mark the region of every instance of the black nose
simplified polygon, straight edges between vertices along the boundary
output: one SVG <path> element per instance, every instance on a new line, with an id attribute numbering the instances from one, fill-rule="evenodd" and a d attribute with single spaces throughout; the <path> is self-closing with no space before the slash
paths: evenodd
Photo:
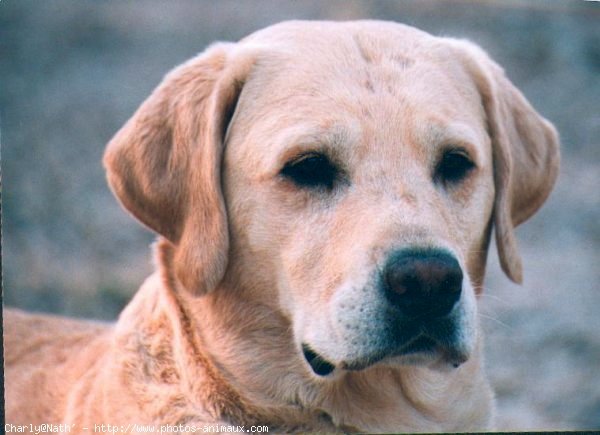
<path id="1" fill-rule="evenodd" d="M 440 250 L 428 249 L 430 250 L 402 250 L 393 254 L 383 270 L 383 283 L 385 295 L 391 304 L 401 310 L 403 314 L 411 318 L 422 317 L 442 317 L 448 315 L 461 296 L 463 273 L 457 260 L 450 254 Z"/>

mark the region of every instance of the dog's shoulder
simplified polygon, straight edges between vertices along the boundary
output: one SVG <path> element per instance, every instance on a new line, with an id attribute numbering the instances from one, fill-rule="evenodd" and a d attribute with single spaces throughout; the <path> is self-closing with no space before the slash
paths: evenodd
<path id="1" fill-rule="evenodd" d="M 15 309 L 3 309 L 5 376 L 6 417 L 12 424 L 47 423 L 59 422 L 61 413 L 64 408 L 69 388 L 87 369 L 93 361 L 97 361 L 107 347 L 106 340 L 111 329 L 110 325 L 97 322 L 82 321 L 51 315 L 26 313 Z"/>
<path id="2" fill-rule="evenodd" d="M 71 352 L 73 348 L 84 346 L 96 337 L 101 335 L 109 329 L 111 325 L 104 323 L 78 320 L 52 315 L 27 313 L 18 309 L 4 308 L 3 313 L 5 363 L 7 367 L 16 364 L 20 364 L 24 361 L 56 358 L 60 358 L 61 354 L 66 359 L 66 351 Z"/>

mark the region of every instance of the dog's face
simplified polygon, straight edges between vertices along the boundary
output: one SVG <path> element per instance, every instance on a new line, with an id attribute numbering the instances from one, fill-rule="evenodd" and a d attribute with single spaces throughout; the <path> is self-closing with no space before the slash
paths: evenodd
<path id="1" fill-rule="evenodd" d="M 483 53 L 466 43 L 433 37 L 393 23 L 288 23 L 264 30 L 232 47 L 218 48 L 174 72 L 113 141 L 106 158 L 111 184 L 121 200 L 140 220 L 170 240 L 177 249 L 178 274 L 184 286 L 198 293 L 211 290 L 223 277 L 254 301 L 271 307 L 289 321 L 297 349 L 318 376 L 328 375 L 335 369 L 359 370 L 374 364 L 436 363 L 437 367 L 456 366 L 468 359 L 477 342 L 476 291 L 482 282 L 490 233 L 495 224 L 502 265 L 512 279 L 520 280 L 520 267 L 511 229 L 534 212 L 548 194 L 556 176 L 557 142 L 555 131 L 530 106 Z"/>
<path id="2" fill-rule="evenodd" d="M 480 278 L 494 200 L 494 188 L 491 147 L 477 90 L 464 73 L 453 74 L 456 65 L 413 58 L 409 50 L 392 37 L 376 36 L 391 48 L 388 52 L 371 52 L 370 42 L 350 39 L 349 46 L 332 45 L 327 56 L 316 58 L 292 56 L 255 69 L 256 77 L 268 77 L 268 83 L 250 80 L 243 90 L 229 130 L 224 162 L 224 182 L 234 254 L 231 259 L 243 276 L 279 305 L 291 321 L 297 345 L 321 374 L 335 366 L 358 370 L 382 359 L 399 356 L 405 361 L 421 361 L 441 356 L 447 363 L 458 364 L 467 358 L 475 343 L 475 296 L 471 277 Z"/>

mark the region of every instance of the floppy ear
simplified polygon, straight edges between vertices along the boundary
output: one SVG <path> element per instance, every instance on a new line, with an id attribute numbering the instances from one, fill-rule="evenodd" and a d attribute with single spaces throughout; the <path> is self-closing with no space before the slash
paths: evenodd
<path id="1" fill-rule="evenodd" d="M 464 61 L 479 90 L 487 119 L 487 126 L 492 144 L 496 195 L 494 207 L 494 222 L 497 247 L 502 268 L 510 279 L 518 283 L 522 283 L 522 265 L 513 228 L 528 219 L 539 209 L 550 193 L 557 178 L 560 158 L 558 134 L 552 124 L 538 114 L 525 98 L 506 77 L 502 69 L 495 63 L 478 47 L 465 41 L 451 41 L 461 50 Z"/>
<path id="2" fill-rule="evenodd" d="M 201 294 L 214 288 L 222 278 L 227 266 L 229 242 L 226 210 L 222 194 L 220 169 L 225 131 L 233 113 L 249 64 L 232 66 L 227 60 L 235 44 L 218 44 L 170 72 L 144 103 L 108 144 L 104 158 L 109 184 L 122 205 L 145 225 L 168 240 L 174 247 L 175 275 L 184 287 L 193 293 Z"/>

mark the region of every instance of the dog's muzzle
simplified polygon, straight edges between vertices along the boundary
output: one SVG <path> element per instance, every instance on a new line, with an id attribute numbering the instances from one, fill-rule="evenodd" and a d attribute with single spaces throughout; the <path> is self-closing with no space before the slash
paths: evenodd
<path id="1" fill-rule="evenodd" d="M 419 356 L 437 355 L 450 366 L 457 367 L 468 359 L 468 354 L 461 342 L 461 315 L 458 308 L 463 288 L 463 272 L 457 259 L 447 251 L 436 249 L 404 249 L 393 252 L 385 263 L 379 274 L 377 290 L 382 300 L 382 311 L 386 313 L 382 318 L 379 336 L 363 335 L 363 340 L 370 341 L 374 344 L 363 347 L 371 350 L 355 358 L 335 364 L 329 361 L 305 343 L 302 347 L 303 355 L 315 374 L 319 376 L 326 376 L 333 372 L 336 367 L 347 370 L 361 370 L 385 359 L 404 356 L 404 361 L 417 361 Z"/>

